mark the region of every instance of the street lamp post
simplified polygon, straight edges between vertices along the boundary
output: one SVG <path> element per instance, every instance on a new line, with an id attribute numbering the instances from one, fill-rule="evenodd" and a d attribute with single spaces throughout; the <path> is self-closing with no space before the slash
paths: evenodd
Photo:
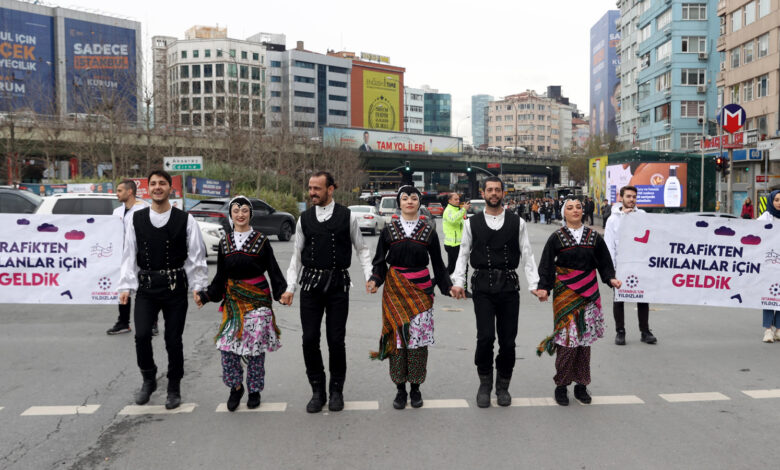
<path id="1" fill-rule="evenodd" d="M 545 168 L 550 171 L 550 177 L 548 181 L 548 187 L 552 188 L 553 186 L 553 170 L 550 166 L 546 166 Z"/>

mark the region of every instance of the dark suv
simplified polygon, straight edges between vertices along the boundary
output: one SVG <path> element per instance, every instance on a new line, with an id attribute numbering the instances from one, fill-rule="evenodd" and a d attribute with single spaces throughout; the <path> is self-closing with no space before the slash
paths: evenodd
<path id="1" fill-rule="evenodd" d="M 248 198 L 252 204 L 253 214 L 250 226 L 268 236 L 277 235 L 280 241 L 289 241 L 294 232 L 295 224 L 295 219 L 290 213 L 278 211 L 260 199 Z M 188 212 L 197 220 L 214 223 L 221 225 L 226 232 L 230 232 L 229 213 L 228 205 L 230 198 L 215 198 L 202 200 L 192 207 Z"/>
<path id="2" fill-rule="evenodd" d="M 43 201 L 43 198 L 29 191 L 5 187 L 7 188 L 0 188 L 0 213 L 35 213 Z"/>

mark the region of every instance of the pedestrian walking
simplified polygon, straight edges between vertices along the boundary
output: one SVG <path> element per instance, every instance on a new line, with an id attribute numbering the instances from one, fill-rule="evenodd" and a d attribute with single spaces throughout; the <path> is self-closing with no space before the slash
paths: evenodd
<path id="1" fill-rule="evenodd" d="M 744 202 L 741 211 L 741 218 L 746 219 L 752 219 L 754 212 L 753 205 L 751 200 L 748 196 Z"/>
<path id="2" fill-rule="evenodd" d="M 193 217 L 181 210 L 171 206 L 169 199 L 172 179 L 168 173 L 162 170 L 153 170 L 148 177 L 148 185 L 153 204 L 149 207 L 135 212 L 125 238 L 120 280 L 118 286 L 121 304 L 128 304 L 132 292 L 136 293 L 134 315 L 137 362 L 143 377 L 143 385 L 136 395 L 136 404 L 141 405 L 146 404 L 157 387 L 156 376 L 157 368 L 154 362 L 152 344 L 152 327 L 162 309 L 165 325 L 164 337 L 168 356 L 168 386 L 165 407 L 169 409 L 177 408 L 181 402 L 180 382 L 183 376 L 183 354 L 182 335 L 184 330 L 188 305 L 187 296 L 188 285 L 193 290 L 193 297 L 208 284 L 205 246 L 198 226 Z"/>
<path id="3" fill-rule="evenodd" d="M 119 217 L 123 222 L 124 235 L 131 224 L 133 214 L 138 210 L 148 207 L 150 205 L 141 199 L 136 198 L 137 190 L 137 185 L 133 180 L 125 179 L 118 184 L 116 192 L 117 198 L 122 204 L 113 211 L 113 215 Z M 132 303 L 129 298 L 126 304 L 119 304 L 118 308 L 119 312 L 117 320 L 113 326 L 105 332 L 109 335 L 116 335 L 130 332 L 130 316 Z M 154 329 L 156 329 L 156 323 Z"/>
<path id="4" fill-rule="evenodd" d="M 583 222 L 588 222 L 588 225 L 593 225 L 594 223 L 593 217 L 595 209 L 595 203 L 591 197 L 587 197 L 585 203 L 583 207 L 584 213 L 584 217 Z"/>
<path id="5" fill-rule="evenodd" d="M 765 330 L 763 341 L 769 343 L 776 341 L 780 341 L 780 310 L 763 309 L 763 326 Z M 761 221 L 771 222 L 776 231 L 780 225 L 780 190 L 775 190 L 770 193 L 768 200 L 767 210 L 756 219 Z"/>
<path id="6" fill-rule="evenodd" d="M 345 343 L 346 325 L 349 309 L 349 290 L 351 283 L 349 272 L 352 256 L 352 246 L 356 250 L 365 277 L 361 283 L 369 280 L 372 268 L 370 252 L 362 237 L 356 217 L 347 208 L 333 201 L 333 194 L 337 186 L 332 175 L 324 170 L 311 175 L 308 187 L 309 197 L 313 205 L 301 214 L 296 226 L 294 250 L 287 273 L 287 291 L 282 295 L 281 304 L 291 305 L 296 287 L 301 286 L 300 314 L 302 329 L 302 344 L 307 376 L 313 392 L 306 408 L 307 412 L 314 413 L 321 411 L 326 402 L 330 411 L 340 411 L 344 408 L 343 389 L 347 369 Z M 326 315 L 326 337 L 328 342 L 330 379 L 328 392 L 326 392 L 326 376 L 320 346 L 322 317 Z"/>
<path id="7" fill-rule="evenodd" d="M 609 199 L 604 199 L 601 207 L 602 223 L 602 228 L 606 228 L 607 221 L 609 217 L 611 214 L 612 207 L 608 200 Z"/>
<path id="8" fill-rule="evenodd" d="M 610 252 L 613 264 L 617 270 L 617 262 L 619 254 L 619 230 L 626 217 L 631 213 L 645 213 L 645 211 L 636 207 L 637 188 L 633 186 L 624 186 L 619 190 L 622 202 L 614 205 L 605 229 L 604 239 Z M 650 330 L 649 323 L 649 304 L 640 302 L 637 306 L 639 328 L 641 333 L 641 341 L 647 344 L 655 344 L 657 339 Z M 613 301 L 613 312 L 616 330 L 615 345 L 626 345 L 626 335 L 624 319 L 625 302 Z"/>
<path id="9" fill-rule="evenodd" d="M 574 389 L 575 398 L 586 404 L 592 403 L 586 387 L 591 383 L 590 369 L 591 345 L 604 334 L 604 320 L 598 287 L 597 270 L 603 282 L 617 288 L 622 285 L 615 277 L 615 271 L 605 242 L 597 232 L 585 226 L 583 222 L 582 202 L 575 199 L 567 199 L 561 211 L 565 225 L 554 232 L 547 240 L 539 263 L 539 289 L 542 293 L 540 300 L 544 301 L 551 292 L 553 297 L 554 327 L 553 334 L 544 339 L 537 348 L 537 355 L 541 356 L 545 352 L 551 355 L 556 354 L 555 399 L 559 405 L 565 406 L 569 404 L 567 386 L 576 381 Z"/>
<path id="10" fill-rule="evenodd" d="M 535 295 L 542 295 L 537 292 L 538 275 L 533 253 L 529 240 L 525 221 L 514 214 L 503 210 L 504 184 L 499 177 L 490 177 L 485 180 L 484 192 L 486 203 L 485 211 L 467 220 L 464 226 L 461 248 L 453 278 L 452 296 L 456 298 L 465 298 L 466 266 L 470 262 L 475 271 L 472 277 L 472 289 L 477 331 L 475 362 L 480 383 L 477 394 L 477 405 L 482 408 L 490 407 L 490 396 L 493 385 L 493 355 L 494 343 L 498 335 L 499 352 L 495 359 L 496 374 L 495 379 L 497 402 L 500 406 L 509 406 L 511 402 L 509 387 L 515 363 L 515 342 L 517 334 L 520 300 L 519 295 L 520 285 L 516 270 L 522 261 L 529 289 Z"/>
<path id="11" fill-rule="evenodd" d="M 207 289 L 196 293 L 196 302 L 199 308 L 209 302 L 220 302 L 222 320 L 215 339 L 216 347 L 220 352 L 223 372 L 223 382 L 230 390 L 226 408 L 232 412 L 237 409 L 244 394 L 242 360 L 247 363 L 246 387 L 249 391 L 246 408 L 253 409 L 259 407 L 265 383 L 265 354 L 281 348 L 280 335 L 272 308 L 273 300 L 279 300 L 286 289 L 287 284 L 275 258 L 272 247 L 266 235 L 253 229 L 250 224 L 253 212 L 251 203 L 245 196 L 236 196 L 228 204 L 232 231 L 221 238 L 219 245 L 216 275 Z"/>
<path id="12" fill-rule="evenodd" d="M 382 299 L 382 328 L 378 350 L 370 354 L 370 358 L 381 360 L 388 358 L 390 378 L 396 385 L 397 391 L 393 404 L 394 409 L 405 409 L 408 395 L 412 407 L 419 408 L 424 404 L 419 386 L 425 381 L 427 370 L 428 346 L 434 345 L 434 282 L 443 295 L 450 295 L 451 282 L 443 262 L 437 233 L 426 217 L 419 214 L 420 194 L 414 186 L 404 186 L 399 189 L 397 201 L 402 214 L 392 216 L 391 223 L 386 225 L 380 234 L 373 263 L 373 273 L 366 285 L 367 292 L 375 293 L 378 287 L 384 284 Z M 432 278 L 427 267 L 431 263 L 435 277 Z M 407 396 L 406 381 L 411 385 Z"/>

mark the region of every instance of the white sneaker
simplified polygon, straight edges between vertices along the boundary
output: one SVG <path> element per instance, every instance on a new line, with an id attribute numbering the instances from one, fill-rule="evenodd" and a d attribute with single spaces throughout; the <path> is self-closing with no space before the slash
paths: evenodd
<path id="1" fill-rule="evenodd" d="M 780 341 L 780 329 L 775 329 L 774 336 L 774 340 L 776 341 Z"/>
<path id="2" fill-rule="evenodd" d="M 773 343 L 775 339 L 772 328 L 767 328 L 764 335 L 763 342 L 768 343 Z"/>

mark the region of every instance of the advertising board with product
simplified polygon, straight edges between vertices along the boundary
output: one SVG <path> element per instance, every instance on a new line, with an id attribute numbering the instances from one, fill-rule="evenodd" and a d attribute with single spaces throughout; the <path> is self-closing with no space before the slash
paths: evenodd
<path id="1" fill-rule="evenodd" d="M 780 233 L 774 225 L 765 221 L 706 217 L 692 215 L 631 213 L 621 225 L 617 263 L 617 277 L 624 285 L 614 293 L 617 301 L 717 306 L 754 309 L 780 309 Z"/>
<path id="2" fill-rule="evenodd" d="M 363 70 L 363 124 L 370 129 L 377 129 L 393 131 L 399 131 L 401 118 L 400 99 L 401 94 L 400 85 L 400 74 L 387 71 Z"/>
<path id="3" fill-rule="evenodd" d="M 56 114 L 54 67 L 55 69 L 53 22 L 52 17 L 4 8 L 0 8 L 0 110 L 20 112 L 26 110 L 30 110 L 43 114 Z"/>
<path id="4" fill-rule="evenodd" d="M 389 132 L 370 129 L 323 127 L 323 146 L 334 148 L 347 148 L 367 152 L 432 155 L 443 156 L 461 156 L 463 147 L 462 138 L 436 135 L 414 134 L 399 132 Z"/>
<path id="5" fill-rule="evenodd" d="M 638 189 L 637 202 L 638 207 L 657 208 L 681 208 L 687 206 L 687 163 L 679 162 L 634 162 L 607 166 L 606 173 L 607 197 L 611 203 L 621 202 L 620 189 L 624 186 L 634 186 Z"/>
<path id="6" fill-rule="evenodd" d="M 0 303 L 96 304 L 118 304 L 117 287 L 122 259 L 123 229 L 122 220 L 113 216 L 94 216 L 19 214 L 0 214 L 0 225 L 6 228 L 0 234 Z"/>
<path id="7" fill-rule="evenodd" d="M 605 188 L 607 188 L 606 177 L 606 171 L 608 164 L 608 157 L 605 156 L 591 158 L 589 161 L 589 182 L 588 186 L 589 190 L 589 195 L 593 200 L 595 204 L 595 210 L 597 215 L 601 215 L 601 203 L 606 197 L 605 192 Z"/>
<path id="8" fill-rule="evenodd" d="M 135 121 L 137 114 L 136 38 L 136 30 L 65 18 L 65 36 L 67 95 L 67 108 L 69 113 L 96 114 L 100 108 L 109 103 L 128 120 Z"/>

